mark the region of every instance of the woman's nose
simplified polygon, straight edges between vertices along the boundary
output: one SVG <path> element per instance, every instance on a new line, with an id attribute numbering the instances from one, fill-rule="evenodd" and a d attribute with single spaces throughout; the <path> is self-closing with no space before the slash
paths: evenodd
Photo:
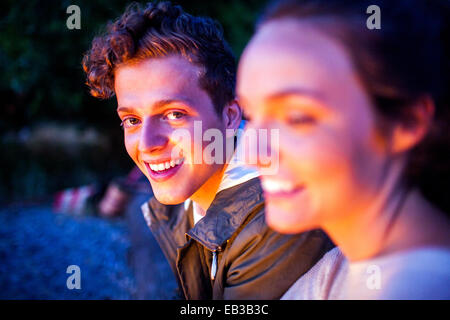
<path id="1" fill-rule="evenodd" d="M 249 122 L 247 125 L 243 134 L 243 141 L 242 141 L 244 148 L 245 160 L 248 165 L 263 168 L 271 165 L 271 159 L 273 154 L 273 143 L 278 141 L 273 139 L 277 137 L 277 134 L 272 130 L 277 130 L 270 127 L 268 123 L 259 121 L 257 122 Z"/>

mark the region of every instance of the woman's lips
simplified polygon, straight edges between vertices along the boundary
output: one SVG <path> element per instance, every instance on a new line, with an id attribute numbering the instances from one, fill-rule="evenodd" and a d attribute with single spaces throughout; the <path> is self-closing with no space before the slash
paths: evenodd
<path id="1" fill-rule="evenodd" d="M 149 173 L 150 178 L 156 182 L 161 182 L 165 181 L 169 179 L 176 174 L 176 173 L 181 167 L 184 163 L 184 158 L 181 162 L 173 167 L 159 171 L 152 170 L 149 163 L 148 162 L 144 162 L 147 169 L 148 175 Z"/>
<path id="2" fill-rule="evenodd" d="M 291 197 L 297 194 L 305 189 L 303 185 L 294 184 L 290 181 L 266 178 L 262 178 L 262 185 L 265 195 L 276 198 L 286 198 Z"/>

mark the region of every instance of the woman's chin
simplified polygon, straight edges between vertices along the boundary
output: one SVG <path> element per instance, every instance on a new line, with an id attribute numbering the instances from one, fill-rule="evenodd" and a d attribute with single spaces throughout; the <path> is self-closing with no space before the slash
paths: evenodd
<path id="1" fill-rule="evenodd" d="M 315 228 L 313 224 L 306 219 L 306 215 L 300 216 L 298 212 L 287 211 L 273 206 L 267 205 L 266 210 L 265 217 L 267 225 L 274 230 L 280 233 L 291 234 L 299 233 L 310 230 Z"/>

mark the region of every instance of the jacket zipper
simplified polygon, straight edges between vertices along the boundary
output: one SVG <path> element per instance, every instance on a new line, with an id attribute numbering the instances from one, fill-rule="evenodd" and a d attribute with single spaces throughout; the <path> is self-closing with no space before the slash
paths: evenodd
<path id="1" fill-rule="evenodd" d="M 212 256 L 211 273 L 210 275 L 212 282 L 213 280 L 214 282 L 217 271 L 217 267 L 218 261 L 217 254 L 218 250 L 219 252 L 221 251 L 221 247 L 220 246 L 216 248 L 218 249 L 212 251 Z"/>

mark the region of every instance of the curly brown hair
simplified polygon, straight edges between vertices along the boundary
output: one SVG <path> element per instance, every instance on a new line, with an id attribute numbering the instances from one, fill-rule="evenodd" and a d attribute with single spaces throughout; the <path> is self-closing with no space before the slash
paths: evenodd
<path id="1" fill-rule="evenodd" d="M 148 3 L 144 6 L 133 2 L 116 21 L 108 23 L 105 33 L 94 38 L 90 50 L 85 54 L 82 62 L 91 95 L 98 98 L 105 99 L 114 96 L 114 76 L 115 68 L 122 64 L 136 62 L 151 58 L 168 56 L 174 54 L 179 54 L 192 63 L 201 67 L 203 71 L 199 78 L 199 86 L 207 92 L 219 114 L 225 105 L 231 102 L 235 98 L 236 64 L 235 58 L 228 44 L 224 39 L 221 25 L 209 18 L 193 16 L 187 13 L 178 5 L 173 5 L 169 2 L 161 2 L 157 3 Z"/>

